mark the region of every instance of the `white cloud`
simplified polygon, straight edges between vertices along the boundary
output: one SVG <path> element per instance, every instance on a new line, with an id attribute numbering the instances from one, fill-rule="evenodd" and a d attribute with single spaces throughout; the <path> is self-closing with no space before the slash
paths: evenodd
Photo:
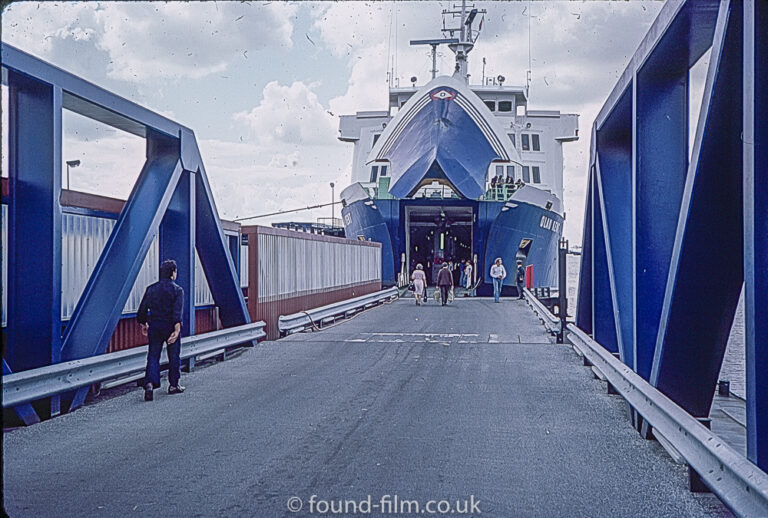
<path id="1" fill-rule="evenodd" d="M 374 3 L 366 2 L 336 2 L 325 5 L 312 13 L 316 19 L 312 27 L 319 32 L 326 47 L 337 57 L 352 56 L 356 50 L 377 45 L 386 38 L 392 7 L 391 3 L 378 2 Z"/>
<path id="2" fill-rule="evenodd" d="M 267 84 L 263 91 L 263 98 L 259 105 L 248 112 L 234 114 L 234 120 L 246 123 L 252 130 L 259 142 L 266 144 L 285 143 L 297 146 L 316 144 L 335 144 L 337 134 L 336 121 L 320 102 L 310 86 L 298 81 L 294 82 L 289 86 L 281 85 L 274 81 Z"/>
<path id="3" fill-rule="evenodd" d="M 216 141 L 204 134 L 208 125 L 194 125 L 220 210 L 227 217 L 321 203 L 330 197 L 330 180 L 342 188 L 347 186 L 353 146 L 337 141 L 338 115 L 387 108 L 387 72 L 396 56 L 396 77 L 404 86 L 412 75 L 423 85 L 429 78 L 429 47 L 409 47 L 409 39 L 440 37 L 440 9 L 452 7 L 451 3 L 402 2 L 269 3 L 211 2 L 187 3 L 88 3 L 18 2 L 3 11 L 3 40 L 158 111 L 176 110 L 183 119 L 191 110 L 232 122 L 230 126 L 216 125 Z M 530 108 L 580 113 L 580 142 L 565 144 L 565 178 L 566 236 L 580 241 L 591 126 L 596 114 L 660 8 L 661 2 L 477 2 L 477 7 L 488 9 L 483 32 L 469 58 L 473 84 L 480 81 L 483 57 L 487 57 L 486 76 L 506 75 L 508 84 L 524 85 L 528 66 L 528 13 L 530 8 L 532 76 Z M 78 181 L 112 192 L 128 192 L 124 184 L 139 174 L 134 164 L 111 179 L 116 167 L 123 168 L 124 152 L 119 134 L 96 134 L 74 123 L 66 159 L 84 157 L 82 166 L 72 171 Z M 198 96 L 202 86 L 235 64 L 253 67 L 253 74 L 272 79 L 245 112 L 241 104 L 227 113 L 219 109 L 214 101 Z M 297 73 L 285 80 L 286 65 L 275 57 L 296 58 L 300 46 L 292 47 L 293 26 L 308 26 L 316 58 L 331 56 L 346 61 L 346 73 L 320 77 L 326 87 L 333 83 L 339 95 L 318 99 L 319 88 Z M 195 99 L 186 112 L 180 104 L 170 106 L 159 90 L 178 91 L 180 99 Z M 453 71 L 453 54 L 441 46 L 437 63 L 442 74 Z M 252 95 L 223 83 L 220 98 Z M 73 140 L 99 140 L 101 151 L 83 150 Z M 324 210 L 294 215 L 298 219 L 329 215 Z"/>
<path id="4" fill-rule="evenodd" d="M 186 2 L 132 2 L 63 4 L 44 2 L 11 4 L 3 15 L 14 20 L 4 30 L 4 40 L 47 59 L 57 54 L 57 49 L 72 51 L 77 48 L 82 58 L 83 51 L 105 55 L 108 77 L 137 83 L 160 78 L 176 79 L 187 78 L 197 79 L 225 70 L 234 62 L 262 49 L 290 48 L 292 44 L 293 19 L 298 8 L 291 3 L 277 2 L 265 5 L 235 2 L 203 2 L 192 5 Z M 87 49 L 77 43 L 89 42 Z"/>
<path id="5" fill-rule="evenodd" d="M 127 199 L 138 177 L 145 162 L 145 153 L 146 145 L 144 139 L 121 132 L 112 135 L 94 139 L 83 139 L 79 135 L 67 134 L 63 142 L 62 151 L 62 162 L 71 160 L 80 160 L 80 165 L 70 169 L 70 188 L 74 190 L 122 199 Z M 66 187 L 66 166 L 62 163 L 63 183 Z"/>
<path id="6" fill-rule="evenodd" d="M 349 182 L 347 171 L 351 159 L 345 146 L 341 142 L 333 146 L 302 146 L 299 151 L 289 151 L 290 146 L 275 144 L 263 146 L 252 142 L 235 143 L 215 140 L 201 140 L 199 144 L 214 195 L 222 217 L 232 219 L 315 205 L 329 202 L 331 196 L 330 181 L 339 186 L 346 186 Z M 288 219 L 305 220 L 330 216 L 330 208 L 247 221 L 248 224 L 267 224 Z M 246 163 L 237 157 L 251 157 Z M 337 200 L 340 189 L 336 188 Z"/>

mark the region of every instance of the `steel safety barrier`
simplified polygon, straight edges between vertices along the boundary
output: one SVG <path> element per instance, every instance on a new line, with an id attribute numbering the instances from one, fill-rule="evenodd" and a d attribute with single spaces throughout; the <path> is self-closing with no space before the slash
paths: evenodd
<path id="1" fill-rule="evenodd" d="M 148 346 L 144 346 L 120 351 L 9 374 L 2 377 L 2 407 L 8 408 L 122 376 L 141 371 L 145 368 Z M 180 359 L 192 358 L 246 342 L 258 341 L 266 336 L 264 331 L 265 323 L 261 321 L 240 326 L 223 329 L 182 339 Z"/>
<path id="2" fill-rule="evenodd" d="M 731 447 L 661 392 L 646 381 L 602 346 L 571 323 L 568 327 L 570 341 L 583 354 L 585 358 L 605 376 L 606 380 L 652 427 L 655 432 L 662 435 L 685 460 L 713 492 L 738 516 L 768 516 L 768 475 Z"/>
<path id="3" fill-rule="evenodd" d="M 523 288 L 524 296 L 528 304 L 539 317 L 546 329 L 552 333 L 558 333 L 560 330 L 561 322 L 559 318 L 551 313 L 543 303 L 527 288 Z"/>
<path id="4" fill-rule="evenodd" d="M 280 316 L 278 320 L 278 327 L 281 335 L 289 334 L 301 331 L 316 324 L 344 315 L 378 304 L 386 300 L 394 299 L 398 297 L 398 292 L 397 288 L 393 287 L 388 289 L 324 306 L 293 314 Z"/>

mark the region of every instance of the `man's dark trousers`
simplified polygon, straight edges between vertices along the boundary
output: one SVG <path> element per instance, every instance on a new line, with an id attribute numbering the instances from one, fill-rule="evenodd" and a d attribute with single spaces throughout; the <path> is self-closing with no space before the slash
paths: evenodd
<path id="1" fill-rule="evenodd" d="M 442 285 L 440 286 L 439 286 L 441 293 L 441 299 L 442 305 L 446 305 L 446 304 L 448 300 L 448 294 L 450 289 L 450 285 Z"/>
<path id="2" fill-rule="evenodd" d="M 146 370 L 145 383 L 152 383 L 153 388 L 160 388 L 160 369 L 159 362 L 164 341 L 174 332 L 175 324 L 171 322 L 153 321 L 149 325 L 148 336 L 149 340 L 147 365 Z M 167 350 L 169 361 L 169 381 L 171 386 L 177 386 L 180 378 L 180 354 L 181 338 L 180 335 L 173 344 L 167 344 Z"/>

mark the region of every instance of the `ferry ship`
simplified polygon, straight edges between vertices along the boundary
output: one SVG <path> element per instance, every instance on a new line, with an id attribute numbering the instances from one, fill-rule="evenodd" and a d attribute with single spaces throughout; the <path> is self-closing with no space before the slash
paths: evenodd
<path id="1" fill-rule="evenodd" d="M 557 250 L 563 227 L 563 143 L 578 140 L 578 115 L 528 109 L 528 87 L 506 86 L 502 76 L 470 85 L 467 60 L 479 33 L 472 25 L 486 11 L 467 7 L 465 0 L 458 11 L 443 10 L 443 17 L 459 20 L 459 27 L 443 29 L 443 39 L 410 41 L 412 45 L 424 44 L 432 46 L 432 80 L 419 87 L 414 76 L 410 88 L 390 84 L 388 109 L 340 116 L 340 140 L 354 143 L 352 184 L 342 191 L 342 216 L 347 238 L 376 241 L 382 243 L 382 280 L 385 285 L 405 285 L 417 263 L 422 263 L 431 286 L 442 263 L 468 261 L 474 266 L 472 284 L 476 295 L 492 294 L 490 267 L 499 256 L 508 270 L 501 295 L 517 295 L 515 272 L 518 259 L 525 267 L 528 287 L 556 286 L 557 274 Z M 446 44 L 455 55 L 455 69 L 451 76 L 436 74 L 436 47 Z"/>

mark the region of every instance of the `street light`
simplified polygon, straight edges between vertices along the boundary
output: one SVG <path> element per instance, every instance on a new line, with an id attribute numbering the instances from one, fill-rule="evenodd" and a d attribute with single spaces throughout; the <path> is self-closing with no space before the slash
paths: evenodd
<path id="1" fill-rule="evenodd" d="M 335 213 L 334 208 L 334 203 L 335 199 L 334 192 L 335 185 L 332 181 L 330 184 L 332 191 L 331 209 L 332 213 L 330 224 L 332 226 L 334 226 L 334 217 Z"/>
<path id="2" fill-rule="evenodd" d="M 78 166 L 82 163 L 81 162 L 80 160 L 73 160 L 69 161 L 66 161 L 67 171 L 67 188 L 69 191 L 70 185 L 70 170 L 71 166 L 73 168 Z"/>

